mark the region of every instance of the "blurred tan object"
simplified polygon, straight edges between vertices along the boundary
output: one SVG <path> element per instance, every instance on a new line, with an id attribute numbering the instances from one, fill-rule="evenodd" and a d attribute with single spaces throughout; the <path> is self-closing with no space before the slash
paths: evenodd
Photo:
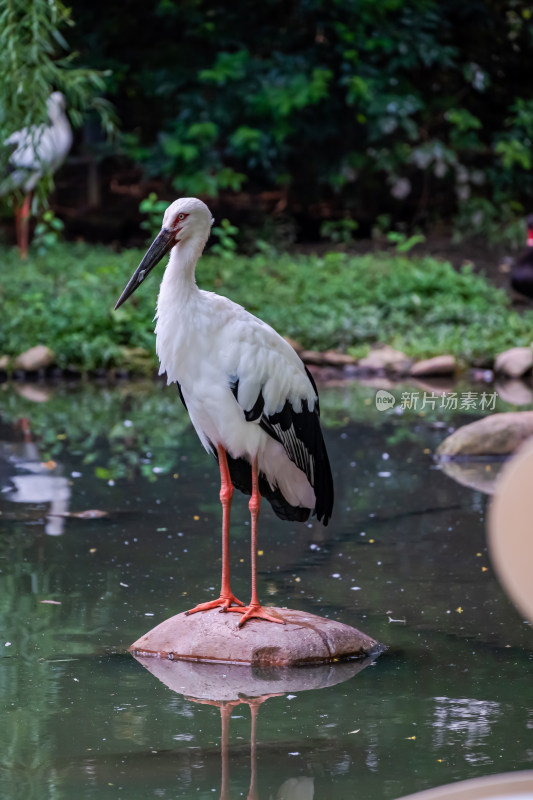
<path id="1" fill-rule="evenodd" d="M 491 557 L 496 571 L 506 591 L 514 603 L 529 620 L 533 622 L 533 537 L 532 533 L 533 503 L 532 481 L 533 477 L 533 442 L 528 442 L 521 450 L 502 470 L 489 510 L 488 523 L 488 540 Z"/>
<path id="2" fill-rule="evenodd" d="M 453 800 L 492 800 L 531 800 L 533 796 L 533 770 L 526 770 L 518 772 L 500 774 L 458 782 L 413 794 L 404 797 L 400 800 Z"/>

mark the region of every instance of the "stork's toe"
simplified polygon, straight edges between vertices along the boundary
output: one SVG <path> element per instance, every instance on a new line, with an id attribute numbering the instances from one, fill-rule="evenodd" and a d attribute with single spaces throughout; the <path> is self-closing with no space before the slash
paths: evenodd
<path id="1" fill-rule="evenodd" d="M 262 619 L 266 621 L 281 624 L 285 624 L 285 621 L 277 614 L 269 614 L 260 604 L 253 604 L 243 607 L 233 607 L 226 609 L 230 612 L 237 612 L 243 614 L 242 618 L 239 620 L 238 627 L 242 627 L 249 619 Z"/>

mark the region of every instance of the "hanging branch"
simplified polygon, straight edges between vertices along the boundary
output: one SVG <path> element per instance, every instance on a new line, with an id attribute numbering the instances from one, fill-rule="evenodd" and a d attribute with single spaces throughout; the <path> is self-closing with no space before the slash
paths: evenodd
<path id="1" fill-rule="evenodd" d="M 98 113 L 103 129 L 109 137 L 116 133 L 116 119 L 112 105 L 100 95 L 106 90 L 106 79 L 110 73 L 75 66 L 77 54 L 69 51 L 69 46 L 61 30 L 74 25 L 69 9 L 58 0 L 2 0 L 0 7 L 0 164 L 3 173 L 8 162 L 11 149 L 4 143 L 14 132 L 26 129 L 32 136 L 39 137 L 41 125 L 48 123 L 47 100 L 53 91 L 60 91 L 65 95 L 69 119 L 74 127 L 79 127 L 88 113 Z M 53 175 L 43 162 L 40 179 L 34 189 L 37 207 L 45 205 L 53 187 Z M 9 193 L 16 201 L 20 201 L 21 189 L 13 186 Z"/>

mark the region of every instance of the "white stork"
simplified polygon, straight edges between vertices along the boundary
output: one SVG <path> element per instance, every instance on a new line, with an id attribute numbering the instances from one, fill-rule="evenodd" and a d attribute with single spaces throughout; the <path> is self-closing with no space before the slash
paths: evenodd
<path id="1" fill-rule="evenodd" d="M 28 222 L 30 211 L 32 192 L 43 174 L 55 172 L 64 161 L 72 145 L 73 135 L 65 110 L 65 96 L 57 91 L 51 94 L 47 101 L 47 109 L 50 121 L 49 125 L 32 126 L 15 132 L 4 141 L 4 145 L 15 147 L 8 160 L 8 166 L 11 171 L 0 186 L 0 195 L 21 187 L 25 193 L 25 198 L 21 207 L 16 209 L 17 241 L 23 258 L 27 255 L 28 245 Z"/>
<path id="2" fill-rule="evenodd" d="M 268 499 L 279 518 L 292 521 L 306 521 L 312 511 L 326 525 L 330 517 L 333 504 L 333 485 L 329 461 L 320 426 L 317 390 L 312 377 L 292 347 L 272 328 L 229 299 L 198 289 L 195 280 L 195 267 L 209 236 L 213 220 L 207 205 L 195 198 L 182 198 L 172 203 L 165 212 L 161 231 L 152 244 L 116 304 L 115 310 L 136 290 L 163 256 L 170 252 L 170 258 L 161 283 L 156 314 L 156 348 L 160 363 L 160 374 L 167 373 L 167 383 L 175 383 L 195 429 L 205 449 L 218 459 L 221 477 L 220 498 L 223 512 L 222 580 L 220 596 L 215 600 L 201 604 L 190 610 L 189 614 L 214 608 L 242 613 L 239 627 L 252 617 L 275 622 L 284 621 L 265 611 L 258 602 L 256 580 L 257 524 L 261 495 Z M 229 570 L 229 533 L 230 511 L 234 486 L 250 496 L 252 589 L 250 604 L 246 606 L 231 593 Z"/>

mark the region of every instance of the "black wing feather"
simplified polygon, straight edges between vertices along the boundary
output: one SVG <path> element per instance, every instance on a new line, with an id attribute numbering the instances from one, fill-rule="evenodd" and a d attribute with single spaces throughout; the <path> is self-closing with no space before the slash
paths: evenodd
<path id="1" fill-rule="evenodd" d="M 179 396 L 182 403 L 186 410 L 188 410 L 187 407 L 183 394 L 180 383 L 176 380 L 176 385 L 178 390 Z"/>

